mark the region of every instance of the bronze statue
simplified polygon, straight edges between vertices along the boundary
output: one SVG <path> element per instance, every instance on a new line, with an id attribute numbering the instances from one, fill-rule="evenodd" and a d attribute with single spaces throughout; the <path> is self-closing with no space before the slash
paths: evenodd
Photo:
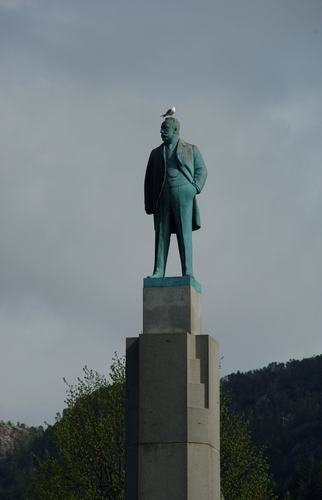
<path id="1" fill-rule="evenodd" d="M 180 126 L 179 121 L 172 117 L 166 117 L 161 126 L 161 136 L 163 143 L 151 152 L 147 167 L 145 179 L 145 213 L 154 215 L 155 241 L 155 260 L 152 278 L 164 277 L 170 242 L 171 233 L 175 233 L 177 237 L 183 276 L 193 276 L 192 253 L 192 231 L 200 228 L 200 220 L 199 211 L 196 199 L 196 195 L 200 193 L 206 181 L 207 175 L 207 170 L 202 157 L 197 147 L 187 143 L 179 138 Z"/>

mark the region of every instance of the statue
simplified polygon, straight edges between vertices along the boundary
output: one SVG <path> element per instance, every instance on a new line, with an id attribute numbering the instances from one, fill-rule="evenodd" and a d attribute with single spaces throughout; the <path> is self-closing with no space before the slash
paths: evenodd
<path id="1" fill-rule="evenodd" d="M 187 143 L 179 138 L 180 126 L 178 120 L 172 117 L 167 117 L 162 123 L 160 132 L 163 143 L 151 152 L 146 171 L 144 188 L 145 192 L 145 213 L 154 215 L 155 241 L 155 260 L 152 278 L 164 278 L 168 254 L 171 234 L 175 233 L 177 237 L 183 276 L 193 276 L 192 253 L 192 231 L 200 228 L 200 220 L 199 211 L 196 199 L 196 195 L 200 193 L 206 181 L 207 175 L 207 170 L 202 157 L 197 147 Z"/>

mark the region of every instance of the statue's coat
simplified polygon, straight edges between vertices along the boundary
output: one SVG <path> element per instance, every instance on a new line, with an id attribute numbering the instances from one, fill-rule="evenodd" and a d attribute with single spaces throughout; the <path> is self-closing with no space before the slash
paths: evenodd
<path id="1" fill-rule="evenodd" d="M 154 214 L 154 221 L 158 213 L 158 203 L 165 180 L 166 176 L 166 170 L 164 154 L 164 144 L 162 144 L 152 151 L 149 158 L 146 172 L 144 189 L 145 195 L 145 210 L 147 214 Z M 196 188 L 198 194 L 202 189 L 206 181 L 207 175 L 207 170 L 201 154 L 196 146 L 187 143 L 179 138 L 176 148 L 175 153 L 179 169 L 185 176 Z M 196 198 L 193 199 L 193 213 L 192 230 L 196 230 L 201 227 L 199 210 Z M 173 228 L 171 232 L 176 232 Z"/>

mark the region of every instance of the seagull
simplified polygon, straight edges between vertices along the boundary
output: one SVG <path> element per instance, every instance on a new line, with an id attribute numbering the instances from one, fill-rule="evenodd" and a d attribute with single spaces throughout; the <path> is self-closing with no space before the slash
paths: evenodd
<path id="1" fill-rule="evenodd" d="M 173 105 L 173 107 L 169 109 L 168 110 L 165 114 L 161 115 L 161 117 L 171 116 L 175 113 L 176 109 Z"/>

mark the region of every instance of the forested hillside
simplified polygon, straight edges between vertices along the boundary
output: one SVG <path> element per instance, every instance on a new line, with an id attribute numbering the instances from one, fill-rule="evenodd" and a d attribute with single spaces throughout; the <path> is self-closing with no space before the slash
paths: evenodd
<path id="1" fill-rule="evenodd" d="M 252 442 L 259 449 L 265 445 L 269 464 L 277 486 L 277 492 L 280 500 L 316 500 L 322 497 L 322 355 L 298 361 L 293 359 L 285 363 L 272 363 L 264 368 L 244 373 L 234 373 L 222 379 L 222 392 L 230 391 L 231 402 L 230 409 L 237 413 L 243 413 L 249 418 Z M 45 431 L 41 428 L 29 428 L 24 425 L 0 422 L 0 500 L 25 500 L 27 490 L 26 475 L 33 476 L 34 452 L 42 456 L 47 447 L 53 452 L 53 446 L 51 442 L 51 426 Z"/>
<path id="2" fill-rule="evenodd" d="M 0 500 L 25 500 L 27 493 L 27 486 L 26 475 L 33 475 L 34 453 L 42 454 L 48 442 L 47 436 L 42 427 L 27 427 L 25 424 L 17 422 L 16 426 L 11 422 L 6 422 L 0 421 Z"/>
<path id="3" fill-rule="evenodd" d="M 322 498 L 322 355 L 300 360 L 291 360 L 286 363 L 272 363 L 265 368 L 243 373 L 234 373 L 222 379 L 222 391 L 231 391 L 232 407 L 236 412 L 243 412 L 246 416 L 250 415 L 250 426 L 253 443 L 259 447 L 266 446 L 270 466 L 277 485 L 280 498 L 284 498 L 285 491 L 289 490 L 292 499 Z"/>

